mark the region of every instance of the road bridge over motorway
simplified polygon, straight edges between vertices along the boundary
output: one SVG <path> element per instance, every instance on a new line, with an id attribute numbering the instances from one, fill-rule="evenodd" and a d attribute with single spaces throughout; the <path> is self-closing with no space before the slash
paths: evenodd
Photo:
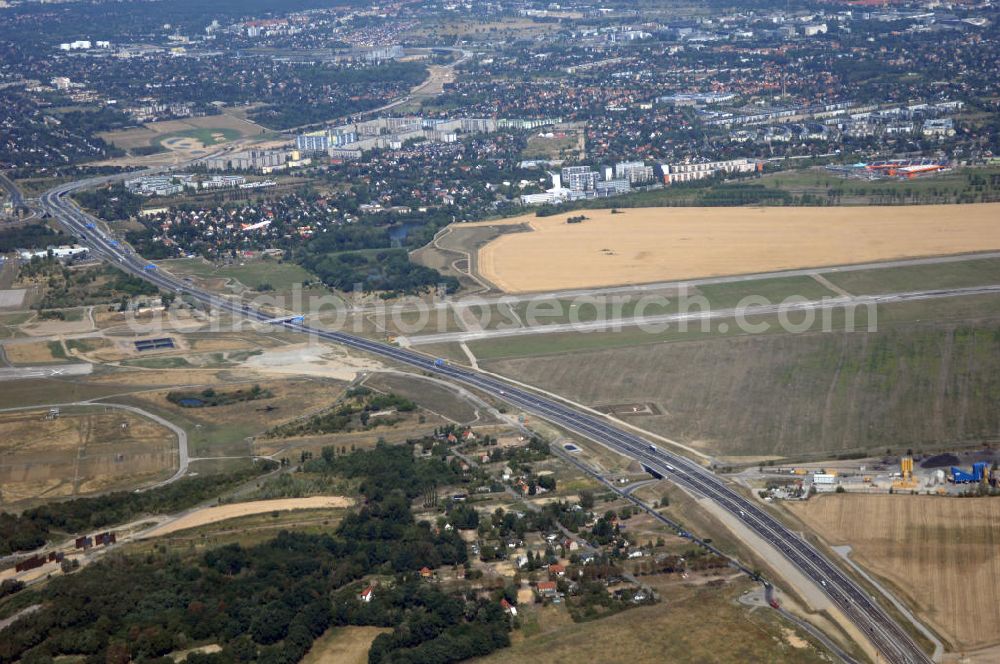
<path id="1" fill-rule="evenodd" d="M 860 586 L 814 546 L 792 532 L 767 511 L 744 496 L 722 479 L 692 460 L 657 446 L 648 439 L 601 416 L 583 411 L 561 400 L 474 370 L 452 365 L 414 351 L 337 331 L 321 329 L 294 318 L 281 319 L 238 301 L 201 290 L 151 265 L 122 243 L 112 244 L 93 217 L 79 209 L 66 194 L 124 176 L 107 176 L 62 185 L 44 194 L 41 199 L 42 208 L 91 247 L 94 253 L 125 271 L 148 281 L 164 290 L 188 296 L 206 306 L 260 323 L 269 323 L 287 330 L 349 347 L 395 361 L 482 392 L 545 419 L 562 428 L 585 437 L 633 459 L 692 493 L 708 498 L 740 521 L 787 558 L 800 572 L 819 586 L 836 606 L 859 628 L 884 660 L 897 664 L 924 664 L 932 661 L 901 626 Z"/>

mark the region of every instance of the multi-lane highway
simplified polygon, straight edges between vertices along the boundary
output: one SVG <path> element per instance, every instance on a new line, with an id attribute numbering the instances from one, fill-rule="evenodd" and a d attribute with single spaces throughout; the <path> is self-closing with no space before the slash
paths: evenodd
<path id="1" fill-rule="evenodd" d="M 166 291 L 183 294 L 210 307 L 260 323 L 271 323 L 291 331 L 308 335 L 396 361 L 481 391 L 632 458 L 688 490 L 714 501 L 779 551 L 798 569 L 821 588 L 835 605 L 865 634 L 884 660 L 900 664 L 924 664 L 932 661 L 914 641 L 863 589 L 813 546 L 789 530 L 770 514 L 708 470 L 687 458 L 658 447 L 640 435 L 615 424 L 610 420 L 578 409 L 560 400 L 531 391 L 477 371 L 455 366 L 416 352 L 337 331 L 319 329 L 297 319 L 280 319 L 244 304 L 201 290 L 152 266 L 129 248 L 104 234 L 95 220 L 64 197 L 69 192 L 111 180 L 112 176 L 63 185 L 44 194 L 41 200 L 42 207 L 91 247 L 94 253 L 128 272 L 145 279 Z"/>
<path id="2" fill-rule="evenodd" d="M 19 188 L 4 173 L 0 172 L 0 187 L 8 192 L 14 209 L 22 207 L 25 205 L 23 196 Z"/>

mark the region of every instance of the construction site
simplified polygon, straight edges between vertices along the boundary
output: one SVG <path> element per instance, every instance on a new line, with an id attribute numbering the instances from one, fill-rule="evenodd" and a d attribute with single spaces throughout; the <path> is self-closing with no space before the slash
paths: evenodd
<path id="1" fill-rule="evenodd" d="M 762 465 L 739 474 L 746 485 L 754 488 L 756 494 L 765 501 L 780 500 L 804 500 L 818 493 L 849 493 L 890 494 L 897 493 L 950 496 L 987 495 L 1000 490 L 1000 472 L 995 454 L 989 449 L 960 453 L 946 453 L 931 455 L 915 455 L 909 453 L 900 457 L 891 457 L 828 461 L 791 466 L 772 466 Z"/>

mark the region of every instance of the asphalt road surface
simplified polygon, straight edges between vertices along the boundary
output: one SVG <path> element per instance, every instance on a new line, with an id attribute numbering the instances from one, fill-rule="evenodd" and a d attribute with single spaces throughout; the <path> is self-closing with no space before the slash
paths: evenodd
<path id="1" fill-rule="evenodd" d="M 76 363 L 74 364 L 11 367 L 0 368 L 0 381 L 6 381 L 35 378 L 44 378 L 87 375 L 91 373 L 93 366 L 88 363 Z"/>
<path id="2" fill-rule="evenodd" d="M 404 339 L 410 346 L 431 344 L 474 341 L 494 338 L 570 332 L 590 332 L 617 331 L 627 327 L 646 326 L 663 329 L 676 325 L 721 319 L 783 313 L 784 314 L 858 307 L 944 298 L 1000 293 L 1000 285 L 980 286 L 880 294 L 876 295 L 842 296 L 816 300 L 749 306 L 742 309 L 731 308 L 620 318 L 607 318 L 584 322 L 554 323 L 529 326 L 442 333 L 409 336 Z"/>
<path id="3" fill-rule="evenodd" d="M 619 427 L 602 417 L 583 412 L 555 398 L 547 397 L 473 370 L 453 366 L 417 352 L 339 332 L 320 329 L 293 318 L 279 319 L 239 302 L 197 289 L 148 263 L 123 244 L 111 241 L 100 229 L 95 219 L 64 198 L 67 193 L 122 177 L 135 177 L 134 173 L 64 184 L 43 194 L 41 206 L 100 256 L 127 272 L 143 278 L 166 291 L 186 295 L 210 307 L 258 322 L 269 322 L 283 328 L 393 360 L 481 391 L 594 441 L 631 458 L 688 490 L 712 500 L 766 540 L 826 593 L 834 604 L 865 634 L 884 660 L 898 664 L 920 664 L 932 661 L 915 642 L 863 589 L 813 546 L 789 530 L 770 514 L 709 471 L 689 459 L 659 448 L 640 435 Z"/>
<path id="4" fill-rule="evenodd" d="M 23 195 L 19 189 L 4 173 L 0 172 L 0 187 L 7 191 L 11 199 L 13 207 L 17 208 L 25 206 Z"/>

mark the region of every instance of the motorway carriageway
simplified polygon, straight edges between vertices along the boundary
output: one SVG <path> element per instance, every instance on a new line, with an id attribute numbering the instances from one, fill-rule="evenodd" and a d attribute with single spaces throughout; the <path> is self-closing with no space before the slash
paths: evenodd
<path id="1" fill-rule="evenodd" d="M 340 332 L 323 330 L 292 319 L 277 319 L 263 312 L 196 288 L 152 266 L 123 244 L 109 240 L 97 226 L 98 221 L 61 197 L 70 192 L 110 181 L 119 175 L 65 184 L 45 193 L 41 200 L 43 208 L 94 249 L 96 253 L 125 271 L 147 280 L 166 291 L 186 295 L 208 306 L 261 323 L 266 323 L 397 361 L 480 390 L 636 460 L 690 491 L 711 499 L 776 548 L 807 577 L 819 585 L 832 601 L 868 638 L 883 659 L 896 664 L 924 664 L 932 661 L 905 631 L 859 586 L 810 544 L 790 531 L 766 511 L 743 496 L 709 471 L 687 458 L 662 450 L 640 436 L 611 424 L 609 420 L 582 412 L 558 400 L 516 387 L 476 371 L 450 365 L 416 352 Z"/>

